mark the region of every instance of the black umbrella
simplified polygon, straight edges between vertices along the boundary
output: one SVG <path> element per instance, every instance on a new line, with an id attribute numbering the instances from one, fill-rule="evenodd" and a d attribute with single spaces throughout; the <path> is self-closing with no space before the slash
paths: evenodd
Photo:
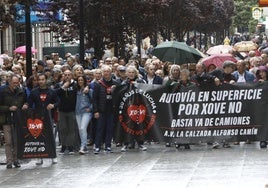
<path id="1" fill-rule="evenodd" d="M 167 61 L 172 62 L 176 64 L 194 63 L 198 62 L 199 59 L 203 57 L 201 53 L 194 48 L 193 48 L 189 46 L 185 43 L 184 42 L 170 41 L 166 41 L 168 42 L 164 42 L 156 46 L 154 50 L 152 51 L 152 55 L 156 56 L 158 58 L 162 61 Z"/>

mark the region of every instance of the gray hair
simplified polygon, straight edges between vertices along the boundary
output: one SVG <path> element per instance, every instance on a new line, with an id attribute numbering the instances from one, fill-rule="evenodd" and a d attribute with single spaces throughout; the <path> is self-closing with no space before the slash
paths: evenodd
<path id="1" fill-rule="evenodd" d="M 75 70 L 80 68 L 83 70 L 84 70 L 83 66 L 82 66 L 78 64 L 74 66 L 72 70 L 72 71 L 76 71 Z"/>
<path id="2" fill-rule="evenodd" d="M 105 64 L 101 66 L 101 70 L 103 71 L 108 70 L 111 72 L 112 72 L 112 67 L 108 65 Z"/>
<path id="3" fill-rule="evenodd" d="M 170 75 L 172 75 L 174 70 L 174 69 L 178 68 L 180 71 L 180 66 L 176 64 L 172 64 L 170 70 Z"/>
<path id="4" fill-rule="evenodd" d="M 137 77 L 139 74 L 139 72 L 137 68 L 133 65 L 129 65 L 128 67 L 127 65 L 126 72 L 130 71 L 134 71 L 136 74 Z"/>

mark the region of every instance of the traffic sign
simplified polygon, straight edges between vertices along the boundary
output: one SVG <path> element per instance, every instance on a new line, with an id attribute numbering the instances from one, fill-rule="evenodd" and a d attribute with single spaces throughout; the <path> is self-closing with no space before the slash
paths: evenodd
<path id="1" fill-rule="evenodd" d="M 262 17 L 263 13 L 263 8 L 257 7 L 252 7 L 252 16 L 253 18 L 258 20 Z"/>

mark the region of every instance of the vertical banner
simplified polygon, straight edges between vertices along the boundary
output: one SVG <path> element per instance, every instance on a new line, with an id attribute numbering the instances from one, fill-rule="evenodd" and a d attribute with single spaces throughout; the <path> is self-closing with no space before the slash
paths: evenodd
<path id="1" fill-rule="evenodd" d="M 56 154 L 55 143 L 53 135 L 53 129 L 48 111 L 44 115 L 42 109 L 41 111 L 35 110 L 26 110 L 28 111 L 23 111 L 18 114 L 19 121 L 17 126 L 18 136 L 18 158 L 22 159 L 31 158 L 55 158 Z"/>

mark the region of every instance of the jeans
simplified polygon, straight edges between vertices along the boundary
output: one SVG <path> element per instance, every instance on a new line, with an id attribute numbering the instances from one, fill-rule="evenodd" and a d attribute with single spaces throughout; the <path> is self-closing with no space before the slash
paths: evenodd
<path id="1" fill-rule="evenodd" d="M 96 135 L 95 142 L 95 147 L 99 149 L 102 143 L 104 137 L 105 144 L 105 147 L 111 147 L 111 143 L 113 134 L 114 122 L 114 118 L 112 113 L 100 113 L 100 116 L 98 120 L 97 121 Z"/>
<path id="2" fill-rule="evenodd" d="M 81 114 L 76 114 L 76 118 L 78 126 L 80 138 L 81 140 L 81 148 L 82 150 L 86 148 L 87 142 L 87 128 L 92 118 L 92 113 L 83 113 Z"/>

